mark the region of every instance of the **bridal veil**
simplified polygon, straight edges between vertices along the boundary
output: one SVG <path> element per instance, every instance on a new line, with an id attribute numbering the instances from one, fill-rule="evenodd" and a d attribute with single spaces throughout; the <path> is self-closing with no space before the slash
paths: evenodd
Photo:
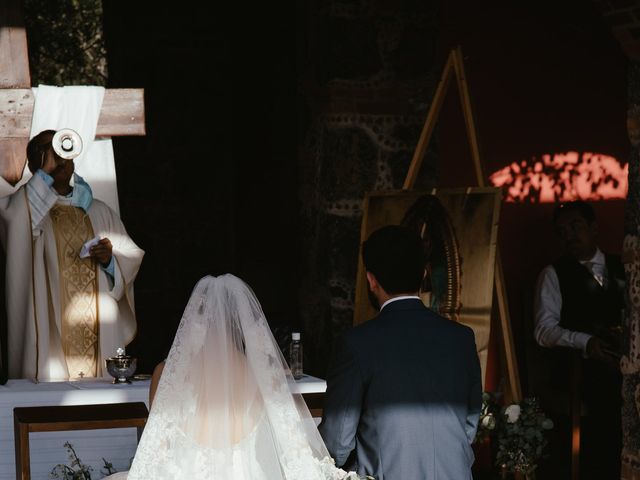
<path id="1" fill-rule="evenodd" d="M 301 395 L 292 393 L 293 378 L 267 323 L 259 302 L 247 284 L 231 274 L 218 277 L 206 276 L 196 285 L 183 315 L 163 371 L 147 424 L 128 476 L 128 480 L 227 479 L 242 480 L 320 480 L 344 478 L 345 472 L 334 467 Z"/>

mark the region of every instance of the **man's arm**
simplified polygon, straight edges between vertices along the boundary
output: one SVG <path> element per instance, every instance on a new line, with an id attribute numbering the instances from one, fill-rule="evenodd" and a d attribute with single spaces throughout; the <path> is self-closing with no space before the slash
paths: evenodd
<path id="1" fill-rule="evenodd" d="M 137 275 L 144 253 L 133 241 L 129 236 L 122 222 L 116 213 L 104 203 L 95 199 L 89 211 L 94 230 L 94 234 L 100 238 L 100 242 L 91 249 L 90 253 L 92 257 L 101 267 L 106 276 L 108 295 L 119 301 L 127 297 L 133 310 L 133 283 Z M 113 271 L 110 271 L 110 266 L 113 266 Z"/>
<path id="2" fill-rule="evenodd" d="M 58 194 L 53 187 L 54 181 L 52 174 L 59 165 L 54 155 L 44 155 L 43 153 L 39 167 L 31 178 L 26 184 L 26 190 L 29 208 L 29 213 L 31 220 L 32 231 L 33 235 L 39 235 L 41 231 L 40 226 L 41 222 L 47 215 L 52 206 L 56 203 Z"/>
<path id="3" fill-rule="evenodd" d="M 343 337 L 340 341 L 327 377 L 327 388 L 323 411 L 323 418 L 319 428 L 328 450 L 338 466 L 344 465 L 355 446 L 355 439 L 360 417 L 364 392 L 361 373 L 348 341 Z"/>
<path id="4" fill-rule="evenodd" d="M 52 186 L 54 181 L 52 177 L 43 170 L 38 170 L 26 184 L 26 191 L 29 207 L 32 231 L 35 235 L 39 235 L 40 231 L 40 225 L 42 221 L 47 215 L 57 200 L 57 195 Z"/>
<path id="5" fill-rule="evenodd" d="M 151 409 L 159 383 L 165 365 L 165 361 L 161 361 L 155 368 L 152 375 L 149 391 L 149 410 Z"/>
<path id="6" fill-rule="evenodd" d="M 124 292 L 124 283 L 118 264 L 113 255 L 112 255 L 109 262 L 106 266 L 99 264 L 101 269 L 106 275 L 108 283 L 108 293 L 117 300 L 121 298 Z"/>
<path id="7" fill-rule="evenodd" d="M 577 349 L 586 354 L 586 347 L 591 335 L 566 329 L 559 325 L 561 316 L 562 299 L 558 277 L 553 266 L 547 266 L 541 273 L 538 279 L 535 298 L 534 313 L 534 336 L 537 343 L 544 347 L 565 347 Z"/>
<path id="8" fill-rule="evenodd" d="M 465 429 L 469 444 L 473 443 L 476 434 L 482 406 L 482 380 L 480 363 L 477 351 L 473 330 L 469 329 L 470 346 L 467 347 L 470 356 L 471 372 L 471 379 L 468 402 L 468 408 Z"/>
<path id="9" fill-rule="evenodd" d="M 99 239 L 101 240 L 90 249 L 90 255 L 106 275 L 109 284 L 108 293 L 118 301 L 124 292 L 123 284 L 124 284 L 120 270 L 113 254 L 111 241 L 107 237 Z"/>

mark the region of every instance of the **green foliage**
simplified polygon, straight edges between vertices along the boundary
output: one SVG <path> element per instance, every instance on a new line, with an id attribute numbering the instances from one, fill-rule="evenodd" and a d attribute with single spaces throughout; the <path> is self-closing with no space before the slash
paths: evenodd
<path id="1" fill-rule="evenodd" d="M 500 408 L 496 395 L 488 392 L 483 392 L 483 399 L 481 413 L 475 439 L 475 443 L 480 443 L 494 435 L 497 425 L 497 421 Z"/>
<path id="2" fill-rule="evenodd" d="M 77 455 L 72 445 L 68 441 L 64 445 L 67 449 L 70 465 L 59 464 L 54 467 L 49 476 L 51 479 L 72 480 L 91 480 L 91 475 L 92 467 L 83 464 Z"/>
<path id="3" fill-rule="evenodd" d="M 519 403 L 501 407 L 495 395 L 485 392 L 483 396 L 483 405 L 478 430 L 476 436 L 476 441 L 482 441 L 487 438 L 495 438 L 497 442 L 496 465 L 509 472 L 514 473 L 532 474 L 543 455 L 544 447 L 548 444 L 545 432 L 553 428 L 553 423 L 540 408 L 535 398 L 527 398 Z"/>
<path id="4" fill-rule="evenodd" d="M 49 479 L 68 480 L 91 480 L 91 474 L 93 468 L 82 463 L 82 462 L 77 455 L 74 448 L 69 442 L 65 442 L 64 446 L 67 449 L 69 461 L 69 465 L 59 464 L 53 468 L 49 475 Z M 112 464 L 103 458 L 104 468 L 101 472 L 104 475 L 109 475 L 117 472 L 115 471 Z"/>
<path id="5" fill-rule="evenodd" d="M 102 0 L 24 0 L 23 4 L 29 49 L 29 56 L 32 85 L 44 84 L 49 85 L 105 85 L 107 77 L 106 50 L 103 37 L 102 16 Z"/>

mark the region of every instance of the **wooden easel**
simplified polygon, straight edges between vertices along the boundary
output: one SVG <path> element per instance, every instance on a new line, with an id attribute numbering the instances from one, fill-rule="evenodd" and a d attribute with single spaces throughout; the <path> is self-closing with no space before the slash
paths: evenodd
<path id="1" fill-rule="evenodd" d="M 458 46 L 450 52 L 421 133 L 402 190 L 411 190 L 414 186 L 445 98 L 450 86 L 452 76 L 456 77 L 465 124 L 478 186 L 482 187 L 486 186 L 484 171 L 480 153 L 477 130 L 473 114 L 471 101 L 466 79 L 461 48 Z M 521 388 L 510 321 L 503 271 L 500 255 L 498 250 L 496 254 L 495 285 L 500 321 L 501 335 L 506 359 L 507 381 L 505 396 L 507 402 L 519 402 L 522 398 Z"/>

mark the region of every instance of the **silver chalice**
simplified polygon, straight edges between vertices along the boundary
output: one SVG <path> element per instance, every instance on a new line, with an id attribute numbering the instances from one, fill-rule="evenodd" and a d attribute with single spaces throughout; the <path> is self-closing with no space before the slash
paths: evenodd
<path id="1" fill-rule="evenodd" d="M 114 378 L 113 382 L 114 384 L 131 383 L 129 379 L 135 373 L 137 364 L 137 359 L 134 357 L 126 355 L 123 348 L 118 348 L 116 356 L 107 358 L 105 361 L 108 373 Z"/>

